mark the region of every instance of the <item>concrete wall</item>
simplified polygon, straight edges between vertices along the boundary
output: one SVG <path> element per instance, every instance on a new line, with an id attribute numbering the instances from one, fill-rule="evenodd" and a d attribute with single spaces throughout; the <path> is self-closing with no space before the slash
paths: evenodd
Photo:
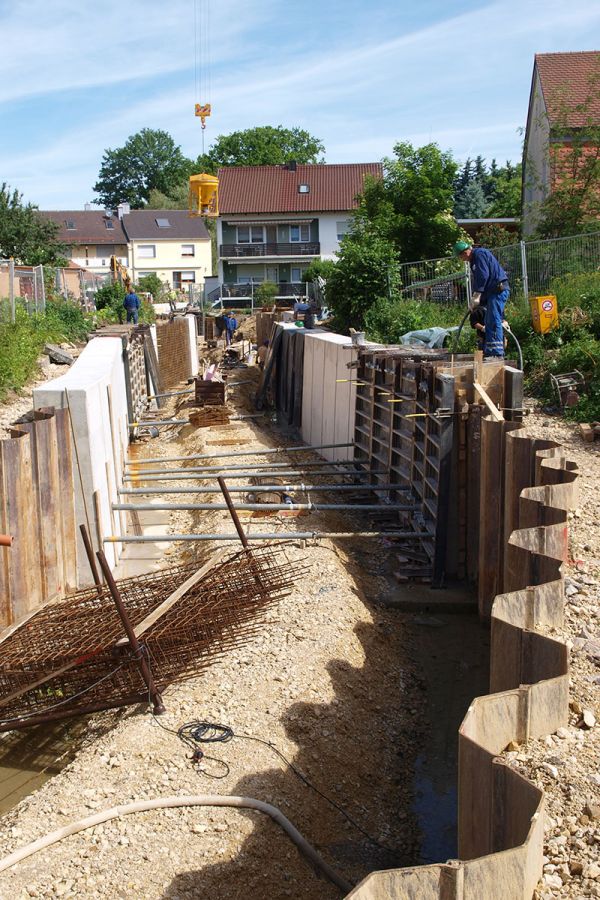
<path id="1" fill-rule="evenodd" d="M 530 900 L 542 873 L 544 793 L 497 757 L 511 741 L 520 743 L 551 733 L 568 722 L 568 652 L 565 645 L 544 632 L 562 623 L 564 595 L 560 567 L 567 550 L 567 510 L 576 505 L 576 466 L 566 461 L 559 446 L 541 448 L 521 431 L 504 432 L 504 464 L 512 467 L 519 458 L 524 471 L 531 473 L 528 487 L 504 471 L 505 493 L 501 499 L 512 518 L 514 528 L 504 547 L 505 570 L 509 572 L 511 591 L 497 596 L 492 607 L 491 674 L 490 695 L 474 699 L 459 730 L 459 859 L 438 865 L 372 873 L 347 896 L 355 900 L 417 900 L 477 900 L 501 896 L 505 900 Z M 482 430 L 493 429 L 497 423 L 483 420 Z"/>
<path id="2" fill-rule="evenodd" d="M 312 445 L 331 443 L 353 442 L 354 432 L 354 412 L 356 392 L 355 380 L 355 369 L 347 369 L 347 363 L 356 360 L 357 352 L 351 345 L 348 337 L 331 333 L 306 331 L 305 335 L 301 433 L 303 441 Z M 347 459 L 352 456 L 352 447 L 319 451 L 329 461 Z"/>
<path id="3" fill-rule="evenodd" d="M 73 431 L 73 459 L 76 526 L 87 523 L 95 550 L 102 548 L 102 537 L 121 532 L 124 524 L 110 506 L 118 500 L 117 487 L 121 484 L 128 439 L 128 414 L 122 339 L 118 338 L 98 338 L 90 341 L 78 359 L 66 374 L 34 390 L 34 408 L 53 406 L 69 410 Z M 78 585 L 91 584 L 92 579 L 84 549 L 78 534 Z M 121 544 L 106 544 L 103 548 L 112 567 L 116 564 L 122 548 Z"/>

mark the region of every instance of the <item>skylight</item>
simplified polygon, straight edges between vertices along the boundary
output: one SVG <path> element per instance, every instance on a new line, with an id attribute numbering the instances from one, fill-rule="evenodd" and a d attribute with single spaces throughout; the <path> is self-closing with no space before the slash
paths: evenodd
<path id="1" fill-rule="evenodd" d="M 108 229 L 114 229 L 114 224 L 112 220 L 110 219 L 106 219 L 105 222 L 105 227 Z"/>
<path id="2" fill-rule="evenodd" d="M 67 219 L 65 222 L 67 230 L 75 230 L 76 228 L 75 221 L 72 219 Z"/>
<path id="3" fill-rule="evenodd" d="M 156 223 L 159 228 L 168 228 L 170 227 L 170 223 L 169 219 L 165 218 L 156 218 Z"/>
<path id="4" fill-rule="evenodd" d="M 305 193 L 303 194 L 309 193 L 310 189 L 309 185 L 305 183 L 302 183 L 298 185 L 298 193 Z"/>

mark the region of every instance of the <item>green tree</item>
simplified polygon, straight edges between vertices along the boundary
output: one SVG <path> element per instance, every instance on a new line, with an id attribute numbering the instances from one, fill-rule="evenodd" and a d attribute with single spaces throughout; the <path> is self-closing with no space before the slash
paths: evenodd
<path id="1" fill-rule="evenodd" d="M 520 217 L 521 211 L 522 167 L 521 162 L 515 166 L 508 161 L 505 166 L 497 169 L 489 178 L 493 178 L 493 192 L 485 213 L 486 217 Z"/>
<path id="2" fill-rule="evenodd" d="M 192 164 L 183 154 L 170 135 L 164 131 L 145 128 L 136 134 L 129 137 L 124 146 L 115 150 L 108 149 L 104 152 L 98 179 L 94 187 L 101 203 L 108 208 L 114 208 L 122 201 L 127 201 L 135 208 L 143 207 L 148 201 L 152 190 L 157 190 L 169 196 L 171 191 L 179 189 L 191 172 Z"/>
<path id="3" fill-rule="evenodd" d="M 261 126 L 218 136 L 208 153 L 199 157 L 196 166 L 197 170 L 216 174 L 219 167 L 240 166 L 280 165 L 293 161 L 302 164 L 315 164 L 323 161 L 324 147 L 323 143 L 307 131 L 296 127 L 289 129 L 282 126 Z"/>
<path id="4" fill-rule="evenodd" d="M 517 233 L 509 231 L 501 225 L 495 224 L 487 224 L 480 228 L 476 235 L 476 242 L 479 244 L 489 248 L 496 248 L 513 244 L 518 243 L 519 237 Z"/>
<path id="5" fill-rule="evenodd" d="M 454 209 L 454 215 L 460 219 L 475 219 L 483 217 L 486 211 L 487 203 L 482 182 L 477 179 L 472 179 L 460 192 L 456 198 Z"/>
<path id="6" fill-rule="evenodd" d="M 362 218 L 351 232 L 343 238 L 338 256 L 339 260 L 327 277 L 326 292 L 327 303 L 334 311 L 335 327 L 345 331 L 350 327 L 362 329 L 368 309 L 379 299 L 387 300 L 397 295 L 400 285 L 400 279 L 397 253 L 391 240 L 379 233 L 377 227 L 367 220 Z"/>
<path id="7" fill-rule="evenodd" d="M 66 246 L 57 241 L 58 225 L 38 214 L 37 206 L 30 203 L 24 204 L 22 194 L 16 189 L 12 189 L 4 182 L 0 188 L 0 257 L 5 258 L 13 257 L 16 262 L 25 265 L 53 264 L 64 263 Z"/>
<path id="8" fill-rule="evenodd" d="M 150 274 L 140 277 L 137 283 L 137 289 L 142 292 L 151 294 L 154 301 L 157 302 L 161 296 L 164 290 L 163 284 L 157 274 L 151 272 Z"/>
<path id="9" fill-rule="evenodd" d="M 442 152 L 434 142 L 417 149 L 409 143 L 399 143 L 394 147 L 395 159 L 384 159 L 384 179 L 367 179 L 357 217 L 376 225 L 380 235 L 391 241 L 401 262 L 437 257 L 447 254 L 460 232 L 450 213 L 453 202 L 453 186 L 458 166 L 449 152 Z"/>
<path id="10" fill-rule="evenodd" d="M 151 189 L 149 193 L 147 205 L 149 209 L 188 209 L 189 201 L 189 184 L 186 176 L 180 183 L 170 188 L 169 195 L 155 188 Z"/>

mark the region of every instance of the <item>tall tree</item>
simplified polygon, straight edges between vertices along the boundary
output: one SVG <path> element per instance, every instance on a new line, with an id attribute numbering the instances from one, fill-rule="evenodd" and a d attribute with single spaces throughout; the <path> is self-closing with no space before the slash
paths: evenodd
<path id="1" fill-rule="evenodd" d="M 304 129 L 296 128 L 287 129 L 282 126 L 262 126 L 218 136 L 208 153 L 198 158 L 197 169 L 215 174 L 220 167 L 237 166 L 280 165 L 293 161 L 302 164 L 311 164 L 322 162 L 325 149 L 323 143 Z"/>
<path id="2" fill-rule="evenodd" d="M 458 194 L 455 200 L 454 213 L 457 219 L 471 219 L 480 218 L 484 216 L 487 204 L 482 182 L 478 179 L 472 179 Z"/>
<path id="3" fill-rule="evenodd" d="M 0 257 L 7 258 L 13 257 L 16 262 L 26 265 L 50 264 L 61 262 L 67 248 L 56 239 L 59 228 L 57 224 L 39 215 L 36 206 L 30 203 L 24 205 L 22 196 L 18 190 L 12 189 L 4 182 L 0 188 Z"/>
<path id="4" fill-rule="evenodd" d="M 106 208 L 114 208 L 122 201 L 128 202 L 135 208 L 143 207 L 148 201 L 151 191 L 155 189 L 166 195 L 175 190 L 191 174 L 192 164 L 183 154 L 170 135 L 164 131 L 145 128 L 136 134 L 129 137 L 124 146 L 115 150 L 108 149 L 104 152 L 98 179 L 93 189 L 99 196 L 99 200 Z"/>
<path id="5" fill-rule="evenodd" d="M 333 308 L 338 328 L 361 327 L 372 304 L 379 300 L 387 301 L 396 297 L 400 284 L 400 263 L 441 256 L 447 254 L 460 232 L 450 212 L 457 166 L 449 153 L 443 152 L 433 143 L 417 149 L 408 143 L 399 143 L 394 147 L 395 158 L 384 160 L 384 174 L 382 179 L 367 179 L 359 206 L 354 216 L 353 228 L 342 240 L 335 271 L 327 278 L 327 301 Z"/>

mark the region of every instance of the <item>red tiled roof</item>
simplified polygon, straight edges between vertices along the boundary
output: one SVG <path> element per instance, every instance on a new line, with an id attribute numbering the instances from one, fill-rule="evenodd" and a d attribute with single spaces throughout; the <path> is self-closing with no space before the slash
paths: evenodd
<path id="1" fill-rule="evenodd" d="M 294 171 L 287 166 L 232 167 L 219 169 L 219 215 L 271 213 L 312 213 L 330 211 L 346 211 L 356 207 L 356 196 L 362 192 L 365 176 L 382 177 L 382 168 L 380 162 L 359 164 L 298 165 Z M 299 185 L 309 185 L 308 193 L 299 193 Z"/>
<path id="2" fill-rule="evenodd" d="M 574 127 L 580 127 L 590 124 L 600 124 L 600 51 L 581 51 L 576 52 L 536 54 L 535 61 L 549 118 L 551 124 L 563 124 Z"/>

